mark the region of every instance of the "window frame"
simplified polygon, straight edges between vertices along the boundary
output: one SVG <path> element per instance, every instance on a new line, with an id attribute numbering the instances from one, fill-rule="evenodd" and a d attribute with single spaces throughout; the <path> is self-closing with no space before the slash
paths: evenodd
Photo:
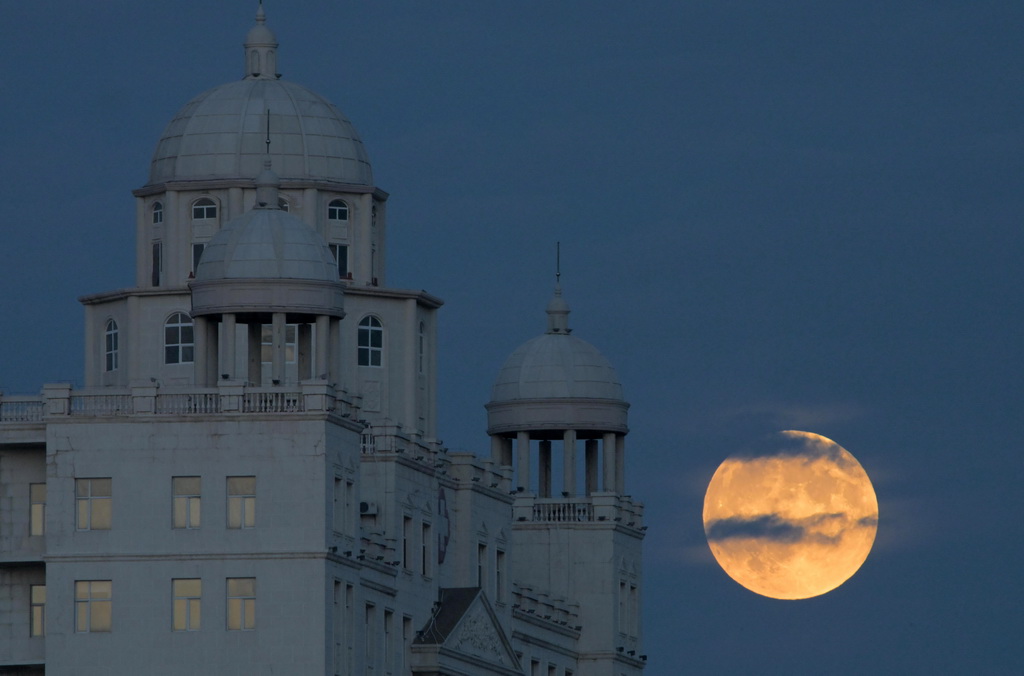
<path id="1" fill-rule="evenodd" d="M 200 476 L 173 476 L 172 481 L 172 529 L 195 530 L 201 528 L 201 502 L 202 496 Z M 196 481 L 196 487 L 192 490 L 186 484 L 186 480 L 192 480 Z"/>
<path id="2" fill-rule="evenodd" d="M 256 497 L 257 479 L 255 475 L 226 476 L 226 484 L 227 528 L 233 530 L 245 530 L 255 528 L 256 508 Z M 245 479 L 252 480 L 251 489 L 247 492 L 241 492 L 246 487 L 242 486 L 232 489 L 232 481 Z M 233 511 L 233 505 L 237 505 L 237 520 Z"/>
<path id="3" fill-rule="evenodd" d="M 357 328 L 357 365 L 375 368 L 383 368 L 384 335 L 383 322 L 375 315 L 367 315 L 359 321 Z"/>
<path id="4" fill-rule="evenodd" d="M 191 203 L 191 221 L 214 221 L 218 218 L 219 210 L 219 206 L 216 201 L 209 197 L 202 197 Z"/>
<path id="5" fill-rule="evenodd" d="M 45 625 L 46 584 L 31 584 L 29 594 L 30 608 L 29 637 L 46 636 Z M 41 600 L 37 600 L 37 591 L 41 589 Z"/>
<path id="6" fill-rule="evenodd" d="M 75 617 L 75 633 L 108 633 L 112 631 L 112 580 L 76 580 L 74 589 Z M 106 615 L 106 627 L 102 624 L 103 617 L 96 614 L 103 612 L 104 607 Z M 102 591 L 102 585 L 106 585 L 106 591 Z"/>
<path id="7" fill-rule="evenodd" d="M 188 313 L 178 311 L 172 314 L 164 321 L 164 365 L 190 364 L 194 362 L 195 350 L 195 341 L 194 322 Z M 176 342 L 169 341 L 169 331 L 175 331 Z M 190 340 L 185 340 L 186 330 Z"/>
<path id="8" fill-rule="evenodd" d="M 226 626 L 228 631 L 254 631 L 256 627 L 256 577 L 240 577 L 238 578 L 226 578 Z M 244 583 L 252 584 L 249 590 L 236 588 L 233 591 L 233 583 L 239 584 Z M 233 621 L 232 612 L 232 607 L 237 607 L 237 623 Z"/>
<path id="9" fill-rule="evenodd" d="M 162 202 L 158 200 L 152 203 L 150 211 L 151 213 L 151 224 L 155 226 L 163 224 L 163 213 L 164 211 Z"/>
<path id="10" fill-rule="evenodd" d="M 75 478 L 75 531 L 80 532 L 103 530 L 112 530 L 112 477 L 94 477 L 92 478 Z M 95 482 L 107 482 L 105 495 L 102 483 Z M 99 515 L 99 525 L 94 524 Z M 101 511 L 105 504 L 106 514 Z M 103 526 L 104 516 L 107 522 Z"/>
<path id="11" fill-rule="evenodd" d="M 342 199 L 338 198 L 330 201 L 327 207 L 327 218 L 330 223 L 348 223 L 351 211 L 347 202 Z"/>
<path id="12" fill-rule="evenodd" d="M 45 535 L 45 522 L 47 494 L 47 483 L 29 483 L 29 537 L 37 537 Z"/>
<path id="13" fill-rule="evenodd" d="M 105 325 L 104 336 L 104 360 L 105 372 L 112 372 L 117 370 L 119 366 L 119 330 L 116 320 L 109 317 Z"/>
<path id="14" fill-rule="evenodd" d="M 172 578 L 172 632 L 192 632 L 201 630 L 202 578 Z M 193 591 L 185 588 L 185 583 L 196 583 L 199 587 Z"/>

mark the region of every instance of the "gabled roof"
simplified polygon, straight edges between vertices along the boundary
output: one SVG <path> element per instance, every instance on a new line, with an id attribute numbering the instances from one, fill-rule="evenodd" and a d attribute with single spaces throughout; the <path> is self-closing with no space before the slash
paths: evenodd
<path id="1" fill-rule="evenodd" d="M 463 588 L 442 588 L 439 593 L 439 601 L 431 618 L 413 641 L 414 674 L 417 669 L 448 669 L 457 673 L 521 674 L 521 667 L 510 642 L 488 600 L 479 587 Z"/>

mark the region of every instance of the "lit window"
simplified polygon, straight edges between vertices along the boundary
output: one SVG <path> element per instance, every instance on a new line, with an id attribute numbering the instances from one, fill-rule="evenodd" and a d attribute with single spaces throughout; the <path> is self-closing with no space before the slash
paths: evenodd
<path id="1" fill-rule="evenodd" d="M 109 372 L 118 369 L 118 328 L 117 324 L 113 319 L 109 319 L 106 324 L 105 331 L 105 370 Z"/>
<path id="2" fill-rule="evenodd" d="M 45 532 L 45 513 L 47 494 L 47 487 L 45 483 L 37 483 L 29 485 L 30 499 L 30 536 L 42 536 Z"/>
<path id="3" fill-rule="evenodd" d="M 172 484 L 173 503 L 172 512 L 172 527 L 178 529 L 196 529 L 200 527 L 201 520 L 201 477 L 172 477 Z"/>
<path id="4" fill-rule="evenodd" d="M 192 216 L 193 220 L 200 220 L 215 219 L 217 216 L 217 207 L 214 201 L 208 198 L 204 198 L 195 202 L 192 207 Z"/>
<path id="5" fill-rule="evenodd" d="M 334 257 L 337 264 L 339 278 L 350 278 L 348 259 L 348 246 L 339 244 L 329 244 L 331 252 Z"/>
<path id="6" fill-rule="evenodd" d="M 360 321 L 358 327 L 358 365 L 380 367 L 382 363 L 383 328 L 380 320 L 372 316 L 367 316 Z"/>
<path id="7" fill-rule="evenodd" d="M 201 588 L 202 584 L 200 579 L 173 579 L 172 584 L 173 607 L 172 614 L 172 631 L 198 631 L 201 627 Z"/>
<path id="8" fill-rule="evenodd" d="M 285 355 L 286 363 L 293 364 L 297 362 L 297 324 L 287 324 L 285 330 Z M 263 324 L 261 334 L 261 362 L 264 364 L 272 364 L 273 346 L 273 324 Z"/>
<path id="9" fill-rule="evenodd" d="M 30 636 L 45 636 L 45 617 L 46 585 L 30 585 L 30 600 L 31 604 L 30 621 Z"/>
<path id="10" fill-rule="evenodd" d="M 255 629 L 255 605 L 256 601 L 255 588 L 255 578 L 227 578 L 227 626 L 228 630 L 250 631 Z"/>
<path id="11" fill-rule="evenodd" d="M 112 480 L 108 478 L 75 479 L 76 497 L 76 529 L 80 531 L 97 530 L 109 530 L 111 526 L 112 504 Z"/>
<path id="12" fill-rule="evenodd" d="M 193 363 L 194 347 L 193 324 L 191 317 L 183 313 L 173 313 L 165 324 L 165 364 Z"/>
<path id="13" fill-rule="evenodd" d="M 75 590 L 76 632 L 82 633 L 101 632 L 111 632 L 111 624 L 112 584 L 110 580 L 75 581 Z"/>
<path id="14" fill-rule="evenodd" d="M 349 209 L 347 204 L 343 200 L 337 199 L 329 203 L 328 210 L 328 218 L 330 221 L 341 222 L 347 221 L 349 217 Z"/>
<path id="15" fill-rule="evenodd" d="M 256 477 L 252 476 L 227 477 L 228 513 L 228 528 L 235 529 L 246 529 L 255 527 L 255 511 L 256 497 L 255 493 Z"/>
<path id="16" fill-rule="evenodd" d="M 153 204 L 152 209 L 152 223 L 155 225 L 163 223 L 163 207 L 162 203 L 158 201 Z"/>

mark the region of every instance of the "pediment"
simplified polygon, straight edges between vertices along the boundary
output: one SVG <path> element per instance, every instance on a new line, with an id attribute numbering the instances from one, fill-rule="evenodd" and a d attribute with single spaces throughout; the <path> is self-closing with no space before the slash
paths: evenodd
<path id="1" fill-rule="evenodd" d="M 479 588 L 441 589 L 441 599 L 435 613 L 414 642 L 414 654 L 432 664 L 421 663 L 422 667 L 450 668 L 456 673 L 468 669 L 468 673 L 489 673 L 479 669 L 491 667 L 493 674 L 521 674 L 521 667 L 509 640 L 486 596 Z"/>

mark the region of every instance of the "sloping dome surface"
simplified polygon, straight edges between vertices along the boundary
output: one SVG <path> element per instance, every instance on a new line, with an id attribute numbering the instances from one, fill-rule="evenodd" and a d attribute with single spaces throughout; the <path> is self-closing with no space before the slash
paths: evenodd
<path id="1" fill-rule="evenodd" d="M 338 283 L 337 264 L 326 242 L 310 227 L 296 217 L 278 209 L 254 209 L 227 224 L 210 241 L 203 252 L 196 273 L 196 281 L 207 281 L 221 279 L 297 279 Z"/>
<path id="2" fill-rule="evenodd" d="M 623 400 L 623 391 L 615 371 L 608 360 L 594 347 L 585 341 L 569 334 L 561 333 L 547 333 L 528 341 L 511 354 L 501 369 L 492 389 L 492 403 L 526 399 L 587 398 Z"/>
<path id="3" fill-rule="evenodd" d="M 372 172 L 367 154 L 353 126 L 332 103 L 301 85 L 276 79 L 245 79 L 217 87 L 202 93 L 184 106 L 165 129 L 152 159 L 149 182 L 153 184 L 171 181 L 228 178 L 250 178 L 259 174 L 267 152 L 267 111 L 270 111 L 270 156 L 276 171 L 283 179 L 323 180 L 372 186 Z"/>

